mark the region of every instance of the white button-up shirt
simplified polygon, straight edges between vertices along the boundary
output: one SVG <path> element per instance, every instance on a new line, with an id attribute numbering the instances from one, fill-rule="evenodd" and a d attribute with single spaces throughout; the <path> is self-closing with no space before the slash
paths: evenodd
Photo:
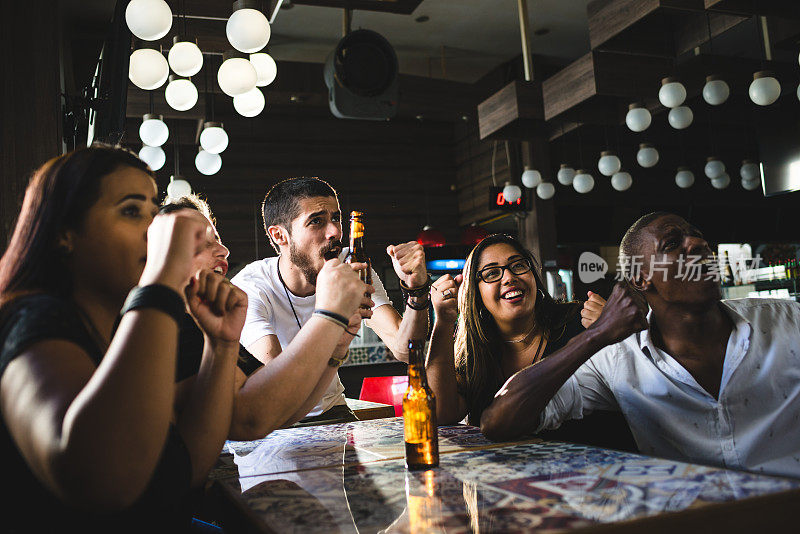
<path id="1" fill-rule="evenodd" d="M 648 329 L 601 350 L 580 367 L 555 395 L 544 411 L 539 429 L 557 428 L 565 419 L 579 418 L 595 409 L 620 410 L 626 418 L 639 448 L 645 454 L 690 462 L 778 475 L 800 477 L 800 304 L 786 300 L 760 299 L 739 299 L 720 302 L 733 321 L 734 327 L 727 345 L 718 400 L 703 389 L 686 369 L 668 354 L 655 346 Z"/>

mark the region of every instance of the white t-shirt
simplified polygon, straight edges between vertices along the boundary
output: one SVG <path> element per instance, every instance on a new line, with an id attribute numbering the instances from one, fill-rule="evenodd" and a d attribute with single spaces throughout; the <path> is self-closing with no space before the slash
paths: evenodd
<path id="1" fill-rule="evenodd" d="M 231 281 L 248 294 L 248 306 L 246 320 L 240 336 L 241 345 L 248 347 L 263 337 L 270 335 L 277 336 L 282 349 L 286 348 L 299 331 L 297 320 L 302 326 L 312 317 L 315 306 L 316 294 L 301 298 L 289 292 L 290 303 L 287 297 L 287 293 L 278 276 L 278 257 L 271 257 L 255 261 L 244 267 Z M 336 374 L 317 405 L 309 412 L 308 416 L 318 415 L 336 405 L 345 405 L 344 387 Z M 374 270 L 372 270 L 372 284 L 375 289 L 372 299 L 375 304 L 374 309 L 391 303 L 381 281 Z M 342 261 L 346 258 L 349 249 L 345 247 L 339 257 Z"/>

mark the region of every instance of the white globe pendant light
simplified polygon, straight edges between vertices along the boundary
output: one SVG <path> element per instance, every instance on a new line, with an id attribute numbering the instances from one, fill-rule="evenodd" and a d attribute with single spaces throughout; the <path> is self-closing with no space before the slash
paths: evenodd
<path id="1" fill-rule="evenodd" d="M 218 154 L 222 152 L 227 148 L 229 139 L 227 134 L 224 129 L 222 123 L 218 122 L 205 122 L 200 137 L 200 143 L 202 148 L 206 151 L 211 153 Z"/>
<path id="2" fill-rule="evenodd" d="M 184 77 L 189 77 L 193 76 L 199 72 L 203 65 L 203 55 L 199 48 L 194 42 L 183 40 L 178 36 L 173 37 L 173 44 L 168 53 L 168 62 L 173 71 L 178 75 Z"/>
<path id="3" fill-rule="evenodd" d="M 712 180 L 720 176 L 725 172 L 726 168 L 723 162 L 719 160 L 715 157 L 708 157 L 704 168 L 704 172 L 707 177 Z"/>
<path id="4" fill-rule="evenodd" d="M 181 176 L 173 176 L 170 177 L 170 182 L 167 187 L 167 197 L 174 200 L 191 194 L 192 190 L 190 184 Z"/>
<path id="5" fill-rule="evenodd" d="M 693 112 L 688 106 L 680 106 L 671 109 L 668 115 L 668 121 L 671 126 L 676 129 L 684 129 L 691 125 L 693 118 Z"/>
<path id="6" fill-rule="evenodd" d="M 274 81 L 277 75 L 277 66 L 275 61 L 269 54 L 262 52 L 250 54 L 250 61 L 253 65 L 257 74 L 257 79 L 256 86 L 263 87 L 269 85 Z"/>
<path id="7" fill-rule="evenodd" d="M 542 181 L 541 173 L 529 166 L 525 166 L 524 170 L 521 176 L 521 181 L 525 187 L 530 189 L 535 188 L 539 185 Z"/>
<path id="8" fill-rule="evenodd" d="M 606 176 L 612 176 L 620 170 L 621 166 L 621 161 L 612 151 L 602 151 L 601 156 L 598 161 L 598 169 L 600 173 Z"/>
<path id="9" fill-rule="evenodd" d="M 521 198 L 521 189 L 516 185 L 510 183 L 512 182 L 506 182 L 502 192 L 504 197 L 506 201 L 512 203 L 516 201 Z"/>
<path id="10" fill-rule="evenodd" d="M 579 193 L 584 194 L 589 192 L 593 189 L 594 185 L 594 178 L 586 171 L 581 169 L 577 171 L 572 184 L 574 189 Z"/>
<path id="11" fill-rule="evenodd" d="M 649 144 L 640 144 L 637 154 L 637 161 L 640 166 L 644 168 L 650 168 L 655 166 L 659 160 L 659 154 L 656 148 Z"/>
<path id="12" fill-rule="evenodd" d="M 757 162 L 750 160 L 744 160 L 740 169 L 740 176 L 742 180 L 749 181 L 759 181 L 761 177 L 760 174 L 760 168 Z"/>
<path id="13" fill-rule="evenodd" d="M 198 171 L 205 175 L 214 175 L 221 169 L 222 163 L 221 156 L 218 154 L 214 154 L 206 151 L 200 148 L 195 158 L 195 166 Z"/>
<path id="14" fill-rule="evenodd" d="M 159 147 L 165 143 L 169 136 L 169 130 L 161 115 L 151 114 L 144 114 L 143 121 L 139 129 L 140 138 L 144 144 L 153 147 Z"/>
<path id="15" fill-rule="evenodd" d="M 754 73 L 753 78 L 754 78 L 749 87 L 749 95 L 751 100 L 758 105 L 763 106 L 767 106 L 773 104 L 779 97 L 781 93 L 781 86 L 777 79 L 769 71 L 761 71 Z"/>
<path id="16" fill-rule="evenodd" d="M 129 77 L 130 81 L 140 88 L 146 90 L 152 90 L 161 87 L 167 79 L 169 72 L 169 66 L 166 59 L 160 51 L 148 48 L 142 48 L 134 51 L 130 56 L 129 69 Z"/>
<path id="17" fill-rule="evenodd" d="M 173 17 L 169 5 L 163 0 L 131 0 L 126 8 L 125 15 L 126 22 L 128 27 L 133 34 L 140 39 L 147 41 L 151 41 L 158 40 L 165 36 L 170 31 Z"/>
<path id="18" fill-rule="evenodd" d="M 567 164 L 561 164 L 559 169 L 557 173 L 557 178 L 560 184 L 568 186 L 572 185 L 576 172 L 574 168 L 571 167 Z"/>
<path id="19" fill-rule="evenodd" d="M 730 176 L 726 173 L 724 173 L 719 176 L 711 180 L 712 186 L 716 189 L 722 190 L 729 186 L 731 181 Z"/>
<path id="20" fill-rule="evenodd" d="M 555 188 L 553 184 L 549 182 L 541 182 L 536 188 L 536 192 L 537 196 L 543 200 L 547 200 L 553 197 L 555 192 Z"/>
<path id="21" fill-rule="evenodd" d="M 160 146 L 156 147 L 145 145 L 139 150 L 139 158 L 147 164 L 152 171 L 158 171 L 163 167 L 166 161 L 166 156 L 164 151 Z"/>
<path id="22" fill-rule="evenodd" d="M 800 99 L 800 85 L 799 83 L 797 90 L 797 97 L 799 101 Z"/>
<path id="23" fill-rule="evenodd" d="M 752 191 L 753 190 L 758 189 L 761 184 L 759 180 L 748 180 L 742 179 L 741 184 L 744 189 L 748 191 Z"/>
<path id="24" fill-rule="evenodd" d="M 217 81 L 223 92 L 230 96 L 235 96 L 246 93 L 256 87 L 257 76 L 255 68 L 251 62 L 234 51 L 229 51 L 224 54 L 222 63 L 218 71 Z"/>
<path id="25" fill-rule="evenodd" d="M 251 0 L 238 0 L 233 3 L 233 12 L 226 24 L 226 35 L 228 40 L 233 47 L 243 53 L 252 53 L 257 52 L 265 47 L 269 40 L 271 33 L 268 18 L 258 9 L 260 2 Z"/>
<path id="26" fill-rule="evenodd" d="M 241 115 L 245 117 L 255 117 L 263 111 L 265 106 L 265 98 L 263 92 L 257 87 L 255 87 L 246 93 L 239 95 L 233 97 L 233 105 L 235 110 Z"/>
<path id="27" fill-rule="evenodd" d="M 168 84 L 165 91 L 165 97 L 169 106 L 178 111 L 186 111 L 192 108 L 197 103 L 198 97 L 198 91 L 194 84 L 187 78 L 181 78 L 174 75 L 170 75 Z"/>
<path id="28" fill-rule="evenodd" d="M 728 85 L 725 81 L 714 75 L 706 76 L 706 83 L 703 88 L 702 93 L 703 99 L 709 104 L 715 106 L 723 104 L 728 98 L 730 94 L 730 89 Z"/>
<path id="29" fill-rule="evenodd" d="M 660 103 L 668 108 L 674 108 L 679 106 L 685 101 L 687 94 L 686 90 L 682 83 L 679 82 L 677 78 L 671 77 L 661 79 L 662 86 L 659 91 L 658 96 Z"/>
<path id="30" fill-rule="evenodd" d="M 629 105 L 629 110 L 626 115 L 626 124 L 631 131 L 638 132 L 645 131 L 650 125 L 652 121 L 652 117 L 648 109 L 641 104 L 637 103 L 633 103 Z"/>
<path id="31" fill-rule="evenodd" d="M 677 172 L 675 176 L 675 182 L 677 186 L 683 189 L 687 189 L 693 185 L 695 180 L 695 177 L 692 171 L 687 167 L 677 167 Z"/>
<path id="32" fill-rule="evenodd" d="M 614 189 L 621 192 L 626 190 L 630 188 L 632 184 L 632 176 L 627 172 L 621 171 L 614 174 L 611 179 L 611 184 Z"/>

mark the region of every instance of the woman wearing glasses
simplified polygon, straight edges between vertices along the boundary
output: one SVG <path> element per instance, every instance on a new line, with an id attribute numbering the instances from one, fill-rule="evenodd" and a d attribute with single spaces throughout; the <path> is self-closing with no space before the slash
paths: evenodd
<path id="1" fill-rule="evenodd" d="M 431 296 L 436 315 L 430 346 L 427 367 L 428 378 L 436 396 L 438 424 L 455 424 L 467 416 L 469 424 L 479 425 L 482 412 L 493 402 L 495 395 L 512 375 L 559 350 L 600 316 L 605 302 L 599 295 L 592 294 L 583 307 L 578 302 L 558 303 L 549 295 L 536 269 L 533 255 L 515 238 L 500 234 L 494 234 L 481 241 L 468 256 L 462 275 L 441 277 L 432 285 Z M 575 420 L 572 427 L 563 426 L 546 437 L 607 445 L 584 435 L 587 426 L 598 426 Z"/>

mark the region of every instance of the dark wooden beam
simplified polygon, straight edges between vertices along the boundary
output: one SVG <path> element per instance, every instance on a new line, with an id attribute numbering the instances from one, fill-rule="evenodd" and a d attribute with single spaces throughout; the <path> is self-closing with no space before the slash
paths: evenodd
<path id="1" fill-rule="evenodd" d="M 400 14 L 411 14 L 423 0 L 293 0 L 293 4 L 336 8 L 386 12 Z M 231 15 L 233 2 L 229 0 L 187 0 L 186 5 L 187 16 L 201 18 L 226 19 Z M 175 16 L 182 15 L 183 2 L 179 0 L 167 0 Z M 277 0 L 262 0 L 262 11 L 269 17 L 273 11 Z"/>
<path id="2" fill-rule="evenodd" d="M 800 19 L 800 3 L 795 0 L 760 0 L 756 1 L 750 0 L 704 0 L 705 9 L 721 12 L 747 16 L 757 15 L 783 17 L 795 19 Z"/>
<path id="3" fill-rule="evenodd" d="M 514 80 L 499 91 L 482 102 L 477 107 L 480 139 L 523 139 L 542 131 L 543 124 L 542 95 L 542 88 L 540 83 Z"/>

